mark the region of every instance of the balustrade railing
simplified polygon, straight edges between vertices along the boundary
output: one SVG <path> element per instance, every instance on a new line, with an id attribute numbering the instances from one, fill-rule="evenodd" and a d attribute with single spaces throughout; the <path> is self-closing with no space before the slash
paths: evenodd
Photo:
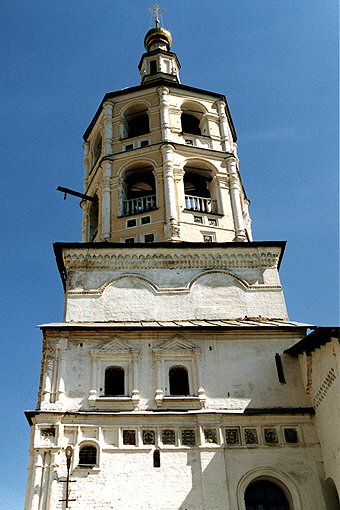
<path id="1" fill-rule="evenodd" d="M 146 196 L 127 200 L 123 201 L 123 215 L 132 215 L 147 212 L 156 209 L 156 195 L 149 195 L 151 196 Z"/>
<path id="2" fill-rule="evenodd" d="M 210 198 L 199 197 L 195 196 L 185 195 L 185 208 L 191 210 L 208 213 L 217 213 L 217 201 Z"/>

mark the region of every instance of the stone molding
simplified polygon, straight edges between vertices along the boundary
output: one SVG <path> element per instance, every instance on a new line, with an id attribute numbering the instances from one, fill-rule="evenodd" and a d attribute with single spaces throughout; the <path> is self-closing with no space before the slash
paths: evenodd
<path id="1" fill-rule="evenodd" d="M 68 249 L 63 252 L 63 261 L 67 270 L 74 269 L 93 269 L 97 268 L 118 269 L 190 269 L 196 268 L 211 269 L 221 269 L 278 268 L 281 249 L 259 249 L 259 248 L 248 250 L 248 254 L 243 252 L 246 250 L 229 248 L 229 253 L 224 253 L 225 250 L 217 250 L 213 253 L 208 249 L 195 254 L 193 249 L 191 253 L 169 253 L 169 251 L 160 251 L 155 248 L 152 253 L 148 253 L 141 249 L 136 253 L 122 253 L 122 250 L 114 249 L 96 250 L 95 246 L 91 249 L 78 249 L 76 250 Z"/>

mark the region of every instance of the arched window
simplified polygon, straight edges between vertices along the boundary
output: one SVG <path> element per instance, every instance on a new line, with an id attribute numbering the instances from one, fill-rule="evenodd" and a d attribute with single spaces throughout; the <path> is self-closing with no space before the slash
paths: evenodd
<path id="1" fill-rule="evenodd" d="M 190 394 L 189 387 L 188 372 L 186 368 L 182 366 L 175 366 L 169 369 L 169 376 L 170 396 L 186 396 Z"/>
<path id="2" fill-rule="evenodd" d="M 98 160 L 101 154 L 102 150 L 102 139 L 100 135 L 96 138 L 94 145 L 93 146 L 92 155 L 93 153 L 92 162 L 92 166 L 96 165 L 95 164 Z"/>
<path id="3" fill-rule="evenodd" d="M 152 166 L 147 166 L 145 167 L 135 167 L 126 171 L 123 183 L 122 195 L 123 199 L 123 206 L 122 211 L 123 215 L 130 215 L 147 212 L 156 209 L 156 185 Z"/>
<path id="4" fill-rule="evenodd" d="M 188 209 L 201 212 L 213 213 L 217 213 L 217 201 L 211 192 L 212 172 L 208 168 L 199 167 L 197 162 L 197 167 L 193 167 L 186 165 L 184 168 L 185 173 L 183 178 L 185 199 L 185 208 Z"/>
<path id="5" fill-rule="evenodd" d="M 105 371 L 105 396 L 121 396 L 125 395 L 125 378 L 124 369 L 119 366 L 108 367 Z"/>
<path id="6" fill-rule="evenodd" d="M 93 466 L 97 465 L 97 449 L 95 446 L 89 445 L 85 445 L 81 447 L 80 446 L 79 455 L 79 465 L 82 466 Z"/>
<path id="7" fill-rule="evenodd" d="M 206 113 L 206 108 L 198 102 L 184 102 L 181 107 L 182 112 L 181 115 L 181 126 L 183 134 L 190 134 L 198 136 L 208 135 L 209 133 L 208 123 L 205 115 Z"/>
<path id="8" fill-rule="evenodd" d="M 182 132 L 185 133 L 190 134 L 201 135 L 200 122 L 200 118 L 199 118 L 192 114 L 183 112 L 181 116 L 181 120 Z"/>
<path id="9" fill-rule="evenodd" d="M 89 242 L 93 241 L 97 233 L 98 229 L 99 206 L 98 198 L 96 195 L 95 197 L 93 197 L 97 199 L 95 202 L 91 202 L 89 212 Z"/>
<path id="10" fill-rule="evenodd" d="M 246 510 L 289 510 L 289 504 L 283 490 L 276 484 L 267 480 L 258 480 L 251 483 L 247 488 L 245 492 L 245 504 Z"/>
<path id="11" fill-rule="evenodd" d="M 125 112 L 122 126 L 121 139 L 130 138 L 139 136 L 150 132 L 148 112 L 144 104 L 139 104 L 128 108 Z"/>

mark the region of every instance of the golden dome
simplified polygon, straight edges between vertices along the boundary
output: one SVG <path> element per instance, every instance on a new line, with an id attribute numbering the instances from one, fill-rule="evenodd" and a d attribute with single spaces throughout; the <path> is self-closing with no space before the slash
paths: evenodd
<path id="1" fill-rule="evenodd" d="M 161 27 L 154 27 L 148 31 L 144 39 L 144 45 L 147 51 L 150 51 L 151 46 L 156 42 L 161 42 L 166 43 L 167 47 L 168 45 L 168 50 L 169 50 L 172 44 L 172 38 L 170 32 L 165 29 Z"/>

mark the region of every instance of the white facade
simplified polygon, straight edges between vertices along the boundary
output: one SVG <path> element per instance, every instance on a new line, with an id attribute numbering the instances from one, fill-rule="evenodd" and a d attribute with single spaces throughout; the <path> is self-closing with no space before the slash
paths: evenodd
<path id="1" fill-rule="evenodd" d="M 179 61 L 170 51 L 171 35 L 159 27 L 149 31 L 145 39 L 146 51 L 140 62 L 142 86 L 107 94 L 85 135 L 85 183 L 83 207 L 83 243 L 55 244 L 56 259 L 65 290 L 64 322 L 42 325 L 43 351 L 37 410 L 26 413 L 31 429 L 29 469 L 25 510 L 102 509 L 149 510 L 245 510 L 255 508 L 253 486 L 270 487 L 281 500 L 261 508 L 299 510 L 337 510 L 340 481 L 338 426 L 328 409 L 337 407 L 336 383 L 339 379 L 339 345 L 336 336 L 325 347 L 325 355 L 314 354 L 313 361 L 295 346 L 308 343 L 305 337 L 308 325 L 289 322 L 278 272 L 284 248 L 284 242 L 252 242 L 247 199 L 239 174 L 235 132 L 224 96 L 179 84 Z M 324 384 L 329 385 L 325 407 L 314 412 L 325 392 Z M 65 452 L 72 454 L 68 470 Z"/>

